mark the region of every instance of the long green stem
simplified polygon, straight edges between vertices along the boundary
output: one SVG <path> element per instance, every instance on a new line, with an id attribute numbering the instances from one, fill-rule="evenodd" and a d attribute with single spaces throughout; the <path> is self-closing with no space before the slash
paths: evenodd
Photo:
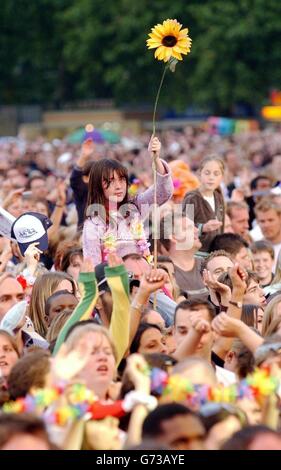
<path id="1" fill-rule="evenodd" d="M 154 250 L 154 269 L 158 268 L 157 267 L 157 241 L 158 237 L 157 230 L 157 188 L 156 190 L 157 185 L 157 181 L 156 160 L 155 156 L 154 154 L 153 163 L 153 171 L 154 193 L 154 198 L 153 221 L 153 228 Z M 153 138 L 155 135 L 156 130 L 155 121 L 157 107 L 161 90 L 167 69 L 168 69 L 169 65 L 166 65 L 163 71 L 156 97 L 154 107 L 152 125 L 153 123 Z M 157 306 L 156 294 L 155 292 L 154 296 L 153 307 L 155 311 Z"/>
<path id="2" fill-rule="evenodd" d="M 153 117 L 153 122 L 152 120 L 153 128 L 153 136 L 154 136 L 156 131 L 155 126 L 155 120 L 157 108 L 158 103 L 161 90 L 165 76 L 166 72 L 169 67 L 169 65 L 167 64 L 164 69 L 162 75 L 159 87 L 157 93 L 154 106 Z"/>

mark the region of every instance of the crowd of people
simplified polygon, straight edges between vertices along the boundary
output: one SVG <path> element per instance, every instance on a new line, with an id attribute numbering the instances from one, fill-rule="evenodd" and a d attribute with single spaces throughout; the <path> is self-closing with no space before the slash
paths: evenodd
<path id="1" fill-rule="evenodd" d="M 119 143 L 96 142 L 86 130 L 82 143 L 72 144 L 66 139 L 49 141 L 42 137 L 29 141 L 23 137 L 0 140 L 0 449 L 75 450 L 189 450 L 232 450 L 281 449 L 280 416 L 281 382 L 281 130 L 277 127 L 224 136 L 209 132 L 205 128 L 189 126 L 180 131 L 164 131 L 156 137 L 124 130 Z"/>

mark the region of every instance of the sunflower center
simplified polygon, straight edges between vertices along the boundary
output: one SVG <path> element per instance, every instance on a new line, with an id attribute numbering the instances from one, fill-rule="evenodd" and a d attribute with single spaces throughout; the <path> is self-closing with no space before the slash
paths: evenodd
<path id="1" fill-rule="evenodd" d="M 166 47 L 174 47 L 177 43 L 177 38 L 175 36 L 169 35 L 167 36 L 165 36 L 162 40 L 162 45 Z"/>

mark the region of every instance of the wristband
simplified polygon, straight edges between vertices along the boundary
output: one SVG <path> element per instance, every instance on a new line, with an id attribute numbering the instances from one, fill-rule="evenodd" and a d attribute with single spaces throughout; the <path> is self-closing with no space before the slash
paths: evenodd
<path id="1" fill-rule="evenodd" d="M 135 301 L 135 298 L 131 304 L 131 308 L 132 308 L 141 312 L 143 312 L 144 308 L 144 305 Z"/>
<path id="2" fill-rule="evenodd" d="M 150 411 L 154 410 L 158 405 L 158 401 L 157 401 L 156 397 L 152 396 L 140 391 L 132 391 L 128 393 L 127 393 L 122 403 L 122 407 L 126 412 L 130 412 L 137 405 L 141 404 L 143 405 Z"/>

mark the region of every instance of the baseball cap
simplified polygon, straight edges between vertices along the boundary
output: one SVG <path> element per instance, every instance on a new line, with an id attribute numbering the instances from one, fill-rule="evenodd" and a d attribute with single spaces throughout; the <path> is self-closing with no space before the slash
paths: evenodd
<path id="1" fill-rule="evenodd" d="M 26 212 L 17 218 L 12 225 L 11 230 L 11 235 L 17 242 L 22 255 L 24 256 L 24 254 L 29 245 L 36 242 L 39 243 L 38 248 L 42 251 L 47 250 L 48 246 L 48 241 L 47 230 L 52 224 L 51 220 L 46 216 L 42 214 L 34 212 Z"/>

